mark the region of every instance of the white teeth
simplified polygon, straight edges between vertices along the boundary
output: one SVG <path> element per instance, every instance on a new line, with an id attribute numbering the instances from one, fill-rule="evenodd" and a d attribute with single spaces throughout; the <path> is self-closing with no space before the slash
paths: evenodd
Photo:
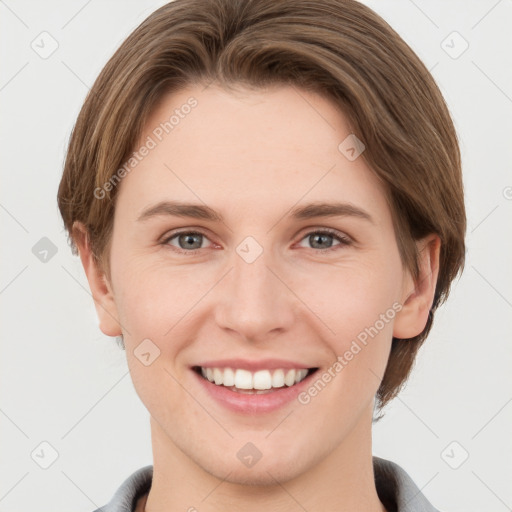
<path id="1" fill-rule="evenodd" d="M 295 383 L 298 383 L 303 380 L 306 376 L 309 370 L 303 369 L 296 371 Z"/>
<path id="2" fill-rule="evenodd" d="M 267 370 L 262 370 L 254 373 L 253 380 L 253 388 L 259 390 L 263 390 L 272 388 L 272 378 L 270 372 Z"/>
<path id="3" fill-rule="evenodd" d="M 285 385 L 284 372 L 282 369 L 277 369 L 279 370 L 275 370 L 272 376 L 272 387 L 277 388 L 283 387 Z"/>
<path id="4" fill-rule="evenodd" d="M 223 385 L 228 387 L 230 386 L 234 386 L 235 384 L 235 375 L 234 371 L 230 368 L 225 368 L 227 369 L 224 369 L 223 381 Z"/>
<path id="5" fill-rule="evenodd" d="M 223 382 L 223 372 L 218 368 L 214 368 L 213 371 L 213 375 L 215 384 L 217 385 L 221 385 Z"/>
<path id="6" fill-rule="evenodd" d="M 290 370 L 289 369 L 285 376 L 285 383 L 287 386 L 291 386 L 296 383 L 295 382 L 296 373 L 294 369 Z"/>
<path id="7" fill-rule="evenodd" d="M 257 390 L 256 393 L 263 393 L 267 390 L 274 388 L 281 388 L 285 386 L 289 387 L 302 381 L 308 375 L 308 369 L 290 369 L 260 370 L 253 373 L 247 370 L 243 369 L 201 367 L 201 373 L 203 377 L 217 385 L 222 385 L 226 387 L 233 387 L 239 390 Z"/>
<path id="8" fill-rule="evenodd" d="M 240 389 L 253 389 L 252 375 L 250 371 L 245 370 L 241 369 L 237 369 L 235 373 L 235 381 L 234 386 Z"/>

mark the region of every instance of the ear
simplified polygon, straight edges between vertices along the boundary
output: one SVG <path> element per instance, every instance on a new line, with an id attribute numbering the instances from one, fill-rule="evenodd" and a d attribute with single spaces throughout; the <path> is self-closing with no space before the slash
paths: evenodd
<path id="1" fill-rule="evenodd" d="M 419 276 L 415 281 L 408 270 L 406 274 L 401 302 L 402 308 L 396 316 L 394 325 L 393 336 L 397 338 L 406 339 L 415 337 L 423 331 L 427 322 L 430 309 L 433 303 L 439 268 L 439 259 L 441 242 L 439 236 L 434 233 L 417 242 L 419 254 Z"/>
<path id="2" fill-rule="evenodd" d="M 79 251 L 80 258 L 86 274 L 92 294 L 100 324 L 100 329 L 105 335 L 114 337 L 122 334 L 118 318 L 117 310 L 111 285 L 105 273 L 96 261 L 90 246 L 88 232 L 85 226 L 81 223 L 77 221 L 73 223 L 73 238 Z"/>

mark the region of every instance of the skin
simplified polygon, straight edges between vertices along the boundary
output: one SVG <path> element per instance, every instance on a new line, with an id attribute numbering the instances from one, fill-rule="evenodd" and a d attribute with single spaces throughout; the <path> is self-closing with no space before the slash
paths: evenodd
<path id="1" fill-rule="evenodd" d="M 373 471 L 371 429 L 374 398 L 386 366 L 393 336 L 409 339 L 423 331 L 434 294 L 439 262 L 439 238 L 434 234 L 418 242 L 421 274 L 416 284 L 401 262 L 384 190 L 362 157 L 350 162 L 337 147 L 352 131 L 345 117 L 330 101 L 316 94 L 286 86 L 262 90 L 239 89 L 235 92 L 200 84 L 165 96 L 148 120 L 141 141 L 193 95 L 199 103 L 119 184 L 110 254 L 110 279 L 94 262 L 83 226 L 77 223 L 75 237 L 97 309 L 102 332 L 110 337 L 123 334 L 128 364 L 135 389 L 150 414 L 154 467 L 153 486 L 138 508 L 151 512 L 170 510 L 230 511 L 297 510 L 385 511 L 376 493 Z M 324 373 L 366 327 L 372 326 L 395 302 L 402 305 L 401 311 L 305 406 L 295 400 L 275 412 L 253 415 L 232 412 L 213 401 L 189 368 L 200 361 L 236 357 L 255 359 L 274 357 L 304 362 Z M 225 223 L 161 215 L 138 223 L 137 218 L 146 207 L 169 199 L 205 204 L 223 215 Z M 291 208 L 312 202 L 333 200 L 349 203 L 369 212 L 374 222 L 352 216 L 295 220 L 287 216 Z M 160 349 L 160 355 L 149 367 L 142 364 L 133 351 L 147 337 Z M 248 235 L 254 238 L 264 251 L 253 263 L 247 263 L 235 250 Z M 202 230 L 195 255 L 178 253 L 190 250 L 178 236 L 164 243 L 177 229 Z M 235 454 L 249 441 L 263 454 L 251 469 L 242 464 Z M 309 235 L 327 227 L 352 240 L 348 246 L 331 237 L 316 246 Z"/>

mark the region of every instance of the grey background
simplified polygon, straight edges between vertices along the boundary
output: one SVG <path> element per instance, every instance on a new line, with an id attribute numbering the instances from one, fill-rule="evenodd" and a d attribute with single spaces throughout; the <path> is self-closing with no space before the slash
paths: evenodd
<path id="1" fill-rule="evenodd" d="M 0 60 L 1 156 L 0 223 L 2 230 L 0 286 L 2 344 L 0 422 L 2 445 L 0 472 L 0 511 L 91 511 L 107 502 L 123 480 L 136 469 L 152 462 L 148 414 L 135 393 L 127 369 L 124 352 L 99 330 L 93 303 L 79 258 L 71 256 L 55 200 L 68 137 L 87 91 L 109 57 L 130 32 L 164 1 L 46 1 L 0 0 Z M 421 351 L 408 386 L 387 409 L 386 415 L 374 428 L 374 454 L 391 459 L 406 469 L 430 501 L 440 510 L 502 512 L 512 508 L 512 371 L 512 315 L 511 226 L 512 214 L 511 132 L 512 118 L 512 1 L 373 0 L 364 2 L 381 14 L 418 53 L 438 82 L 453 114 L 461 143 L 468 214 L 467 261 L 464 276 L 454 284 L 449 302 L 437 313 L 433 331 Z M 44 55 L 58 44 L 52 55 Z"/>

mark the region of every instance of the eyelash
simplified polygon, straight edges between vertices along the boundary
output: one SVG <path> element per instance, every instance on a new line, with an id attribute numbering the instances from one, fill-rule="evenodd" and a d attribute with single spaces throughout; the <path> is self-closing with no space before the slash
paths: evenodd
<path id="1" fill-rule="evenodd" d="M 340 234 L 337 231 L 326 228 L 321 228 L 323 229 L 314 230 L 307 233 L 299 240 L 301 241 L 310 236 L 316 234 L 327 235 L 331 236 L 340 242 L 340 244 L 326 249 L 312 249 L 319 253 L 326 253 L 338 249 L 343 246 L 348 246 L 352 244 L 352 240 L 347 237 Z M 200 231 L 194 231 L 183 230 L 174 233 L 162 240 L 161 244 L 165 246 L 170 246 L 175 251 L 181 254 L 194 255 L 202 249 L 185 250 L 169 245 L 170 241 L 178 236 L 183 234 L 194 235 L 200 235 L 208 238 L 206 234 Z"/>

